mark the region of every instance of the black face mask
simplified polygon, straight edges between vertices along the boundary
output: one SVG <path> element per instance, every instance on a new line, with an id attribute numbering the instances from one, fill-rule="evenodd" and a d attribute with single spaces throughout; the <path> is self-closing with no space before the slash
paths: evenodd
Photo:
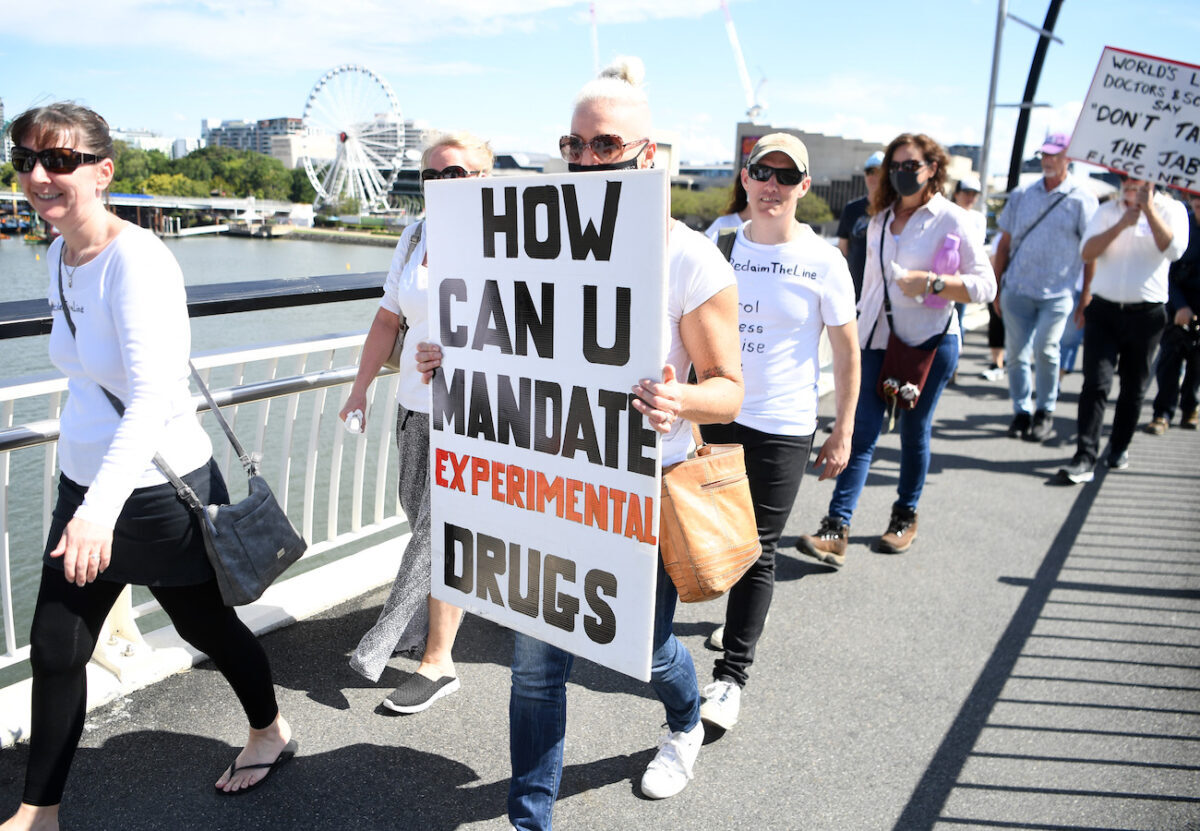
<path id="1" fill-rule="evenodd" d="M 612 171 L 618 170 L 637 169 L 641 155 L 640 153 L 625 161 L 606 164 L 592 165 L 584 165 L 577 163 L 568 163 L 568 171 L 573 172 Z"/>
<path id="2" fill-rule="evenodd" d="M 893 170 L 889 174 L 889 180 L 894 190 L 903 197 L 907 197 L 917 193 L 923 187 L 922 183 L 918 180 L 918 171 Z"/>

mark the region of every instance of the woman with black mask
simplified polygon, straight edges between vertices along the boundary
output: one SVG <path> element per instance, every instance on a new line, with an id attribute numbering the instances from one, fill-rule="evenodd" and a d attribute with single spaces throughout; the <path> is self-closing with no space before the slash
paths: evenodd
<path id="1" fill-rule="evenodd" d="M 932 365 L 913 409 L 902 409 L 897 419 L 901 440 L 901 457 L 897 497 L 887 529 L 876 545 L 884 553 L 906 552 L 917 535 L 917 507 L 930 461 L 930 440 L 934 408 L 955 367 L 960 349 L 960 331 L 953 302 L 990 302 L 996 295 L 996 280 L 978 233 L 968 213 L 942 196 L 948 158 L 943 148 L 927 135 L 905 133 L 888 145 L 882 167 L 886 174 L 869 205 L 868 248 L 858 322 L 861 357 L 861 380 L 849 463 L 838 479 L 828 512 L 816 534 L 799 538 L 798 550 L 821 561 L 840 565 L 845 556 L 850 520 L 866 480 L 876 443 L 888 411 L 888 402 L 876 391 L 891 331 L 907 345 L 935 351 Z M 941 268 L 940 250 L 956 246 L 951 237 L 957 237 L 958 269 Z"/>

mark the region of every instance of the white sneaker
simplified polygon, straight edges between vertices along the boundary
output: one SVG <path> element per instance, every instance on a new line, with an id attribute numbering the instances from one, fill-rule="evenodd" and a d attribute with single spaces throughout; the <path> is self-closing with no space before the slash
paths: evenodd
<path id="1" fill-rule="evenodd" d="M 665 799 L 680 793 L 687 785 L 692 776 L 693 767 L 704 738 L 703 723 L 699 722 L 689 731 L 669 732 L 661 739 L 658 753 L 648 766 L 641 780 L 641 790 L 646 797 L 654 799 Z"/>
<path id="2" fill-rule="evenodd" d="M 717 680 L 707 685 L 702 692 L 703 701 L 700 710 L 700 715 L 703 722 L 711 724 L 726 730 L 732 729 L 738 721 L 741 689 L 737 684 L 726 680 Z"/>
<path id="3" fill-rule="evenodd" d="M 706 644 L 707 648 L 717 651 L 723 651 L 723 637 L 725 629 L 724 623 L 715 629 L 708 637 Z"/>

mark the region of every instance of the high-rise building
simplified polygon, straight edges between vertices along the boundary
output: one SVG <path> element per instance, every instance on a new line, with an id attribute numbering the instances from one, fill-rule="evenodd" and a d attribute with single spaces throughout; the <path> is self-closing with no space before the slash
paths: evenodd
<path id="1" fill-rule="evenodd" d="M 294 117 L 281 117 L 259 120 L 256 124 L 256 146 L 252 148 L 265 155 L 271 155 L 272 137 L 276 136 L 299 135 L 304 131 L 302 119 Z"/>
<path id="2" fill-rule="evenodd" d="M 209 119 L 203 119 L 202 124 L 202 134 L 207 146 L 216 146 L 227 147 L 237 150 L 258 150 L 257 124 L 241 120 L 222 120 L 217 126 L 210 126 Z"/>

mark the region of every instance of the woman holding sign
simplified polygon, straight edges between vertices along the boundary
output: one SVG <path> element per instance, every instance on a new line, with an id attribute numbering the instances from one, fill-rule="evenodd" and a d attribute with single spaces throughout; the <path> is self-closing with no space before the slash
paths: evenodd
<path id="1" fill-rule="evenodd" d="M 351 667 L 376 682 L 393 653 L 424 651 L 419 667 L 383 701 L 383 706 L 397 713 L 417 713 L 460 688 L 451 654 L 462 610 L 430 596 L 429 392 L 416 368 L 417 343 L 428 338 L 427 290 L 428 286 L 427 253 L 422 221 L 409 226 L 398 242 L 384 287 L 384 294 L 362 350 L 358 372 L 340 416 L 351 430 L 365 430 L 366 392 L 392 350 L 403 323 L 406 331 L 399 372 L 397 427 L 400 503 L 410 523 L 411 535 L 392 588 L 377 622 L 363 637 L 351 658 Z M 466 133 L 443 136 L 423 152 L 421 180 L 452 179 L 490 175 L 494 156 L 487 143 Z"/>
<path id="2" fill-rule="evenodd" d="M 692 446 L 692 423 L 728 422 L 737 415 L 743 395 L 737 337 L 737 297 L 734 273 L 716 248 L 701 234 L 663 216 L 668 232 L 668 360 L 660 379 L 632 379 L 633 405 L 645 422 L 660 433 L 663 466 L 684 460 Z M 508 800 L 509 820 L 520 831 L 550 828 L 561 775 L 566 726 L 566 682 L 574 663 L 572 654 L 518 632 L 515 636 L 510 704 L 510 745 L 512 772 Z M 640 60 L 623 58 L 583 88 L 576 102 L 570 133 L 560 139 L 560 150 L 571 171 L 629 170 L 651 168 L 656 152 L 647 97 L 640 84 L 643 73 Z M 678 595 L 660 562 L 657 575 L 650 683 L 666 710 L 667 732 L 640 782 L 643 795 L 654 799 L 674 796 L 687 786 L 703 739 L 698 682 L 690 653 L 671 632 Z M 422 343 L 418 364 L 429 379 L 442 360 L 440 346 Z M 684 384 L 689 365 L 694 365 L 699 384 Z"/>

